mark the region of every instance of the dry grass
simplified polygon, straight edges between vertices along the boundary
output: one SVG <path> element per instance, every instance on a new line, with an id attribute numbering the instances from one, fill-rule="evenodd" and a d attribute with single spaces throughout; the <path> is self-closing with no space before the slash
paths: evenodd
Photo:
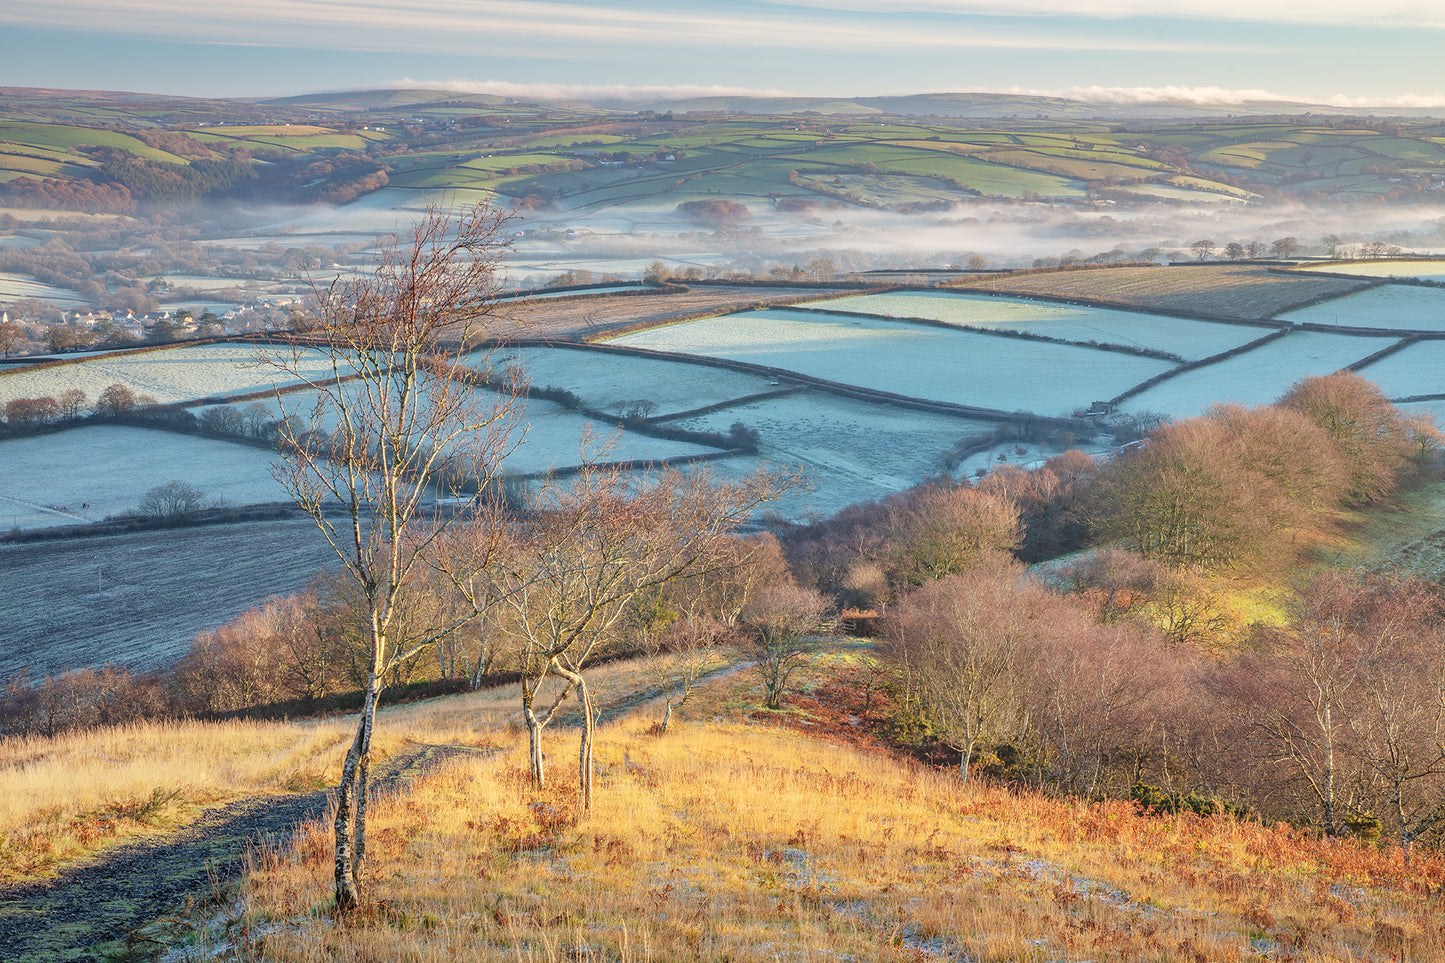
<path id="1" fill-rule="evenodd" d="M 534 792 L 527 783 L 524 747 L 439 772 L 373 811 L 366 913 L 338 924 L 328 913 L 331 847 L 320 826 L 303 834 L 293 854 L 272 854 L 251 873 L 244 894 L 249 949 L 268 960 L 731 960 L 964 958 L 978 960 L 1445 960 L 1444 862 L 1433 856 L 1406 866 L 1397 851 L 1311 840 L 1291 831 L 1219 819 L 1140 817 L 1130 805 L 1060 801 L 959 784 L 955 776 L 792 731 L 723 721 L 691 723 L 660 738 L 649 734 L 650 712 L 601 731 L 597 809 L 583 818 L 570 785 Z M 744 673 L 718 682 L 717 705 L 731 705 L 752 684 Z M 571 753 L 553 745 L 558 780 L 569 783 Z"/>
<path id="2" fill-rule="evenodd" d="M 1017 295 L 1039 295 L 1090 301 L 1116 307 L 1181 313 L 1213 318 L 1247 320 L 1266 319 L 1307 303 L 1360 290 L 1365 283 L 1335 279 L 1270 273 L 1266 267 L 1223 264 L 1173 267 L 1133 267 L 1030 273 L 1002 277 L 988 276 L 955 285 L 964 290 L 979 288 Z"/>
<path id="3" fill-rule="evenodd" d="M 64 864 L 131 837 L 181 827 L 195 820 L 206 807 L 257 794 L 308 791 L 336 785 L 356 716 L 311 723 L 144 723 L 111 729 L 74 732 L 53 738 L 0 738 L 0 882 L 44 875 Z M 415 743 L 480 746 L 496 742 L 497 734 L 520 731 L 519 699 L 514 686 L 382 709 L 373 750 L 373 762 L 380 767 L 389 756 L 412 749 Z M 675 656 L 598 666 L 589 676 L 603 712 L 632 693 L 652 689 L 669 678 L 668 668 Z M 719 650 L 714 668 L 724 668 L 741 657 L 733 650 Z M 551 731 L 545 737 L 550 747 L 572 742 L 573 735 Z M 543 698 L 559 690 L 555 682 L 543 688 Z"/>
<path id="4" fill-rule="evenodd" d="M 191 822 L 206 805 L 254 794 L 310 790 L 338 781 L 349 726 L 344 722 L 309 725 L 238 723 L 185 723 L 146 723 L 110 729 L 75 732 L 53 738 L 27 737 L 0 740 L 0 881 L 42 874 L 62 863 L 129 837 Z M 384 755 L 400 742 L 383 735 L 377 751 Z"/>

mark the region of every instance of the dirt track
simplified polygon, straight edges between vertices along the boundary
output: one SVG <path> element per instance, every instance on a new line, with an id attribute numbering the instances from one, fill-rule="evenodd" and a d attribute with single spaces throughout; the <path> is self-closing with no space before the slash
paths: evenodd
<path id="1" fill-rule="evenodd" d="M 100 857 L 66 867 L 55 881 L 0 888 L 0 959 L 8 963 L 99 963 L 127 950 L 127 936 L 138 927 L 183 909 L 187 897 L 202 900 L 238 874 L 247 847 L 260 841 L 285 843 L 300 822 L 317 818 L 327 810 L 329 791 L 254 797 L 209 810 L 197 823 L 159 839 L 136 842 L 108 850 Z M 412 778 L 451 759 L 493 751 L 469 747 L 417 745 L 414 750 L 389 759 L 373 781 L 372 795 L 394 791 Z M 144 958 L 144 945 L 137 945 L 137 958 Z"/>

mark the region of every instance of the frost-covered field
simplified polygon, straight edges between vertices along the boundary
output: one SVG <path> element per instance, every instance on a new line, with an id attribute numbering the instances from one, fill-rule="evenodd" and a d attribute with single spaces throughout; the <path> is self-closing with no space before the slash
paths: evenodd
<path id="1" fill-rule="evenodd" d="M 527 426 L 515 450 L 504 459 L 502 466 L 505 471 L 527 474 L 539 473 L 579 464 L 583 461 L 585 440 L 591 437 L 584 453 L 590 461 L 660 461 L 666 458 L 711 453 L 717 449 L 690 443 L 656 438 L 631 432 L 622 432 L 615 426 L 595 421 L 551 402 L 528 400 L 521 412 L 520 423 Z"/>
<path id="2" fill-rule="evenodd" d="M 140 353 L 99 355 L 76 364 L 61 365 L 40 370 L 0 374 L 0 403 L 19 397 L 57 396 L 72 387 L 84 391 L 92 404 L 110 384 L 123 384 L 139 394 L 149 394 L 162 403 L 184 402 L 209 396 L 248 392 L 293 382 L 273 369 L 254 364 L 256 349 L 251 344 L 221 344 L 178 347 Z M 319 353 L 307 352 L 303 357 L 306 373 L 320 379 L 329 376 L 331 369 Z"/>
<path id="3" fill-rule="evenodd" d="M 198 437 L 127 426 L 91 425 L 51 434 L 0 441 L 0 528 L 29 529 L 92 522 L 134 510 L 148 489 L 174 479 L 190 483 L 227 504 L 236 505 L 289 501 L 289 496 L 269 474 L 274 454 L 262 449 Z"/>
<path id="4" fill-rule="evenodd" d="M 26 298 L 36 298 L 45 300 L 65 308 L 85 306 L 86 301 L 79 293 L 71 289 L 51 285 L 26 276 L 4 272 L 0 272 L 0 300 L 8 301 Z"/>
<path id="5" fill-rule="evenodd" d="M 624 335 L 614 340 L 619 344 L 732 359 L 796 371 L 810 376 L 916 397 L 1011 411 L 1020 409 L 1053 416 L 1114 395 L 1172 367 L 1168 362 L 1077 346 L 1004 339 L 961 330 L 955 331 L 882 319 L 860 319 L 817 312 L 764 310 L 698 320 Z"/>
<path id="6" fill-rule="evenodd" d="M 1396 339 L 1338 335 L 1316 332 L 1294 332 L 1282 338 L 1240 355 L 1177 376 L 1125 401 L 1121 407 L 1128 412 L 1150 412 L 1175 417 L 1192 417 L 1201 413 L 1212 404 L 1230 402 L 1251 405 L 1271 403 L 1300 378 L 1336 371 L 1394 343 Z"/>
<path id="7" fill-rule="evenodd" d="M 1312 266 L 1302 269 L 1375 278 L 1415 278 L 1429 280 L 1445 280 L 1445 260 L 1407 261 L 1376 261 Z"/>
<path id="8" fill-rule="evenodd" d="M 846 399 L 819 393 L 805 393 L 747 404 L 674 423 L 698 431 L 725 431 L 737 420 L 760 432 L 760 453 L 779 464 L 797 464 L 828 479 L 829 497 L 841 497 L 843 505 L 865 499 L 875 499 L 906 488 L 940 469 L 940 458 L 964 437 L 990 434 L 993 423 Z"/>
<path id="9" fill-rule="evenodd" d="M 1017 331 L 1080 342 L 1124 345 L 1174 353 L 1189 361 L 1207 357 L 1248 342 L 1269 332 L 1265 329 L 1023 299 L 939 292 L 901 292 L 847 297 L 800 304 L 799 308 L 858 312 L 889 317 L 917 317 L 967 326 Z"/>
<path id="10" fill-rule="evenodd" d="M 644 460 L 652 461 L 717 451 L 710 447 L 652 437 L 631 432 L 619 432 L 616 424 L 596 421 L 558 404 L 540 399 L 518 401 L 510 417 L 498 424 L 511 424 L 509 448 L 514 448 L 503 461 L 504 470 L 526 474 L 540 473 L 581 464 L 584 439 L 591 438 L 588 449 L 595 460 L 619 461 Z M 315 394 L 308 391 L 285 394 L 279 403 L 274 399 L 265 402 L 277 418 L 283 411 L 299 415 L 308 425 Z M 503 401 L 503 396 L 481 389 L 474 391 L 480 410 L 491 414 L 493 406 Z M 319 430 L 332 431 L 336 423 L 332 413 L 327 411 L 317 424 Z M 206 407 L 196 406 L 190 410 L 200 417 Z M 602 452 L 604 446 L 610 446 L 610 451 Z"/>
<path id="11" fill-rule="evenodd" d="M 788 491 L 762 508 L 762 513 L 775 515 L 791 521 L 803 522 L 826 517 L 862 500 L 882 498 L 892 492 L 888 487 L 861 484 L 858 474 L 847 470 L 838 470 L 822 464 L 800 464 L 795 460 L 776 455 L 760 454 L 741 456 L 710 462 L 694 470 L 705 470 L 721 481 L 736 481 L 760 469 L 786 473 L 801 471 L 802 486 Z"/>
<path id="12" fill-rule="evenodd" d="M 496 354 L 491 361 L 495 370 L 514 357 L 518 359 L 532 385 L 565 387 L 578 395 L 586 406 L 605 410 L 624 402 L 646 400 L 658 404 L 657 414 L 675 413 L 770 390 L 767 378 L 710 366 L 628 356 L 609 352 L 527 347 Z"/>
<path id="13" fill-rule="evenodd" d="M 1280 319 L 1298 323 L 1304 323 L 1426 331 L 1445 331 L 1445 289 L 1387 284 L 1282 314 Z"/>
<path id="14" fill-rule="evenodd" d="M 1432 340 L 1419 342 L 1386 357 L 1360 370 L 1360 374 L 1374 381 L 1386 395 L 1392 398 L 1431 394 L 1445 394 L 1445 341 Z"/>

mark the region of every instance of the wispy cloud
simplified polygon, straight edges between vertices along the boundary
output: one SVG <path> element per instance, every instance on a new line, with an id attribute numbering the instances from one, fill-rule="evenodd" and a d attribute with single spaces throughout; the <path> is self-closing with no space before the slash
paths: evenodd
<path id="1" fill-rule="evenodd" d="M 1254 0 L 1215 0 L 1194 4 L 1162 2 L 1158 0 L 768 0 L 776 6 L 832 11 L 842 13 L 889 13 L 916 12 L 966 16 L 1063 16 L 1105 19 L 1148 18 L 1266 22 L 1292 24 L 1445 28 L 1445 11 L 1437 3 L 1418 0 L 1382 0 L 1364 7 L 1352 0 L 1277 0 L 1265 3 Z"/>
<path id="2" fill-rule="evenodd" d="M 918 22 L 910 19 L 862 17 L 799 7 L 748 8 L 747 15 L 725 5 L 654 8 L 618 3 L 523 0 L 260 0 L 246 4 L 197 7 L 192 0 L 135 0 L 120 7 L 111 0 L 9 0 L 0 7 L 0 23 L 40 26 L 74 25 L 78 29 L 222 42 L 385 50 L 428 50 L 475 54 L 510 53 L 521 43 L 533 55 L 556 43 L 585 44 L 592 55 L 609 56 L 608 45 L 640 44 L 675 49 L 686 47 L 858 51 L 932 51 L 977 49 L 1232 52 L 1262 48 L 1245 38 L 1227 45 L 1190 39 L 1135 38 L 1122 34 L 1083 36 L 1065 30 L 1025 29 L 979 23 Z"/>
<path id="3" fill-rule="evenodd" d="M 1420 94 L 1407 94 L 1389 97 L 1355 97 L 1338 94 L 1328 98 L 1323 102 L 1332 106 L 1356 109 L 1388 109 L 1395 108 L 1424 109 L 1445 108 L 1445 94 L 1424 95 Z"/>
<path id="4" fill-rule="evenodd" d="M 1127 105 L 1132 104 L 1184 104 L 1200 106 L 1228 106 L 1263 102 L 1296 101 L 1300 98 L 1260 89 L 1230 89 L 1212 86 L 1112 87 L 1091 86 L 1069 88 L 1055 93 L 1059 96 L 1090 103 Z"/>

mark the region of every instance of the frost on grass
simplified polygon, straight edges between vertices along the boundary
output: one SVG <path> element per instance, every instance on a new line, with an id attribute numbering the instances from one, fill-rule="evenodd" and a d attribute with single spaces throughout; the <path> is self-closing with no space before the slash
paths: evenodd
<path id="1" fill-rule="evenodd" d="M 798 307 L 824 311 L 835 310 L 895 317 L 925 318 L 957 325 L 1027 333 L 1078 342 L 1120 345 L 1173 353 L 1188 361 L 1211 356 L 1259 337 L 1264 332 L 1253 327 L 1222 324 L 1149 314 L 1021 299 L 937 292 L 901 292 L 886 294 L 864 295 L 806 303 Z"/>
<path id="2" fill-rule="evenodd" d="M 55 396 L 74 387 L 85 392 L 92 403 L 109 384 L 121 383 L 137 393 L 150 395 L 162 403 L 184 402 L 211 396 L 241 393 L 266 389 L 278 383 L 278 373 L 272 368 L 255 365 L 256 347 L 248 344 L 215 344 L 179 347 L 132 354 L 100 355 L 78 363 L 0 376 L 0 403 L 19 397 Z M 319 379 L 329 377 L 330 369 L 322 355 L 308 351 L 306 373 Z"/>
<path id="3" fill-rule="evenodd" d="M 1434 340 L 1419 342 L 1383 358 L 1359 371 L 1361 375 L 1375 382 L 1388 397 L 1395 398 L 1434 394 L 1445 394 L 1445 341 Z M 1445 325 L 1445 316 L 1441 316 L 1440 324 Z"/>
<path id="4" fill-rule="evenodd" d="M 1445 289 L 1400 285 L 1383 285 L 1279 315 L 1281 320 L 1300 323 L 1417 331 L 1445 331 Z"/>
<path id="5" fill-rule="evenodd" d="M 942 456 L 964 437 L 988 435 L 995 428 L 994 423 L 849 399 L 817 392 L 811 392 L 750 403 L 675 422 L 678 427 L 707 432 L 726 432 L 738 420 L 759 432 L 762 454 L 777 464 L 795 465 L 828 475 L 828 487 L 847 503 L 880 497 L 907 488 L 938 471 Z"/>
<path id="6" fill-rule="evenodd" d="M 1425 280 L 1445 280 L 1445 261 L 1437 260 L 1414 261 L 1402 260 L 1390 260 L 1336 264 L 1328 264 L 1304 267 L 1298 270 L 1323 272 L 1373 278 L 1413 278 Z"/>
<path id="7" fill-rule="evenodd" d="M 1129 412 L 1150 412 L 1178 418 L 1197 416 L 1212 404 L 1229 403 L 1259 405 L 1272 403 L 1296 381 L 1307 376 L 1332 373 L 1395 343 L 1396 339 L 1385 337 L 1362 337 L 1313 332 L 1295 332 L 1242 354 L 1179 375 L 1125 401 L 1122 408 Z"/>
<path id="8" fill-rule="evenodd" d="M 286 501 L 286 494 L 271 476 L 270 465 L 275 455 L 267 451 L 217 440 L 129 426 L 91 425 L 53 434 L 0 441 L 0 528 L 28 529 L 95 522 L 113 515 L 134 512 L 149 489 L 174 479 L 201 489 L 210 500 L 238 505 Z"/>
<path id="9" fill-rule="evenodd" d="M 699 354 L 786 369 L 814 377 L 915 397 L 1009 411 L 1024 410 L 1047 415 L 1059 414 L 1114 395 L 1172 367 L 1170 362 L 1078 346 L 1005 339 L 973 332 L 948 330 L 884 319 L 854 318 L 817 312 L 765 310 L 688 322 L 621 336 L 615 343 L 675 352 Z"/>
<path id="10" fill-rule="evenodd" d="M 538 399 L 528 399 L 517 402 L 515 414 L 517 428 L 511 439 L 515 446 L 502 461 L 503 470 L 523 474 L 539 474 L 579 465 L 585 453 L 595 461 L 643 461 L 660 462 L 669 458 L 698 455 L 715 452 L 714 448 L 682 441 L 664 439 L 622 430 L 619 423 L 593 419 L 556 403 Z M 279 405 L 275 400 L 267 401 L 274 417 L 279 417 L 282 411 L 308 414 L 315 402 L 315 392 L 307 391 L 286 394 Z M 324 431 L 335 428 L 335 417 L 329 413 L 317 422 Z M 498 396 L 479 389 L 484 404 Z M 197 416 L 206 410 L 202 406 L 191 409 Z"/>

